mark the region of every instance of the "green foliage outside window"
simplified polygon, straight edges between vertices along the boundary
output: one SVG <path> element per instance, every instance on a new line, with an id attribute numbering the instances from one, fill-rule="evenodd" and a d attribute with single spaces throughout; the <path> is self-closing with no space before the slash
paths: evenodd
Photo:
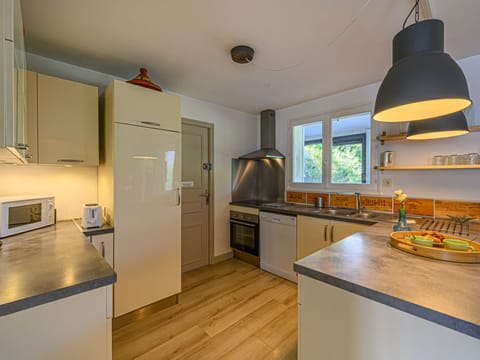
<path id="1" fill-rule="evenodd" d="M 304 145 L 304 181 L 307 182 L 322 183 L 322 143 Z"/>
<path id="2" fill-rule="evenodd" d="M 331 182 L 341 184 L 362 184 L 362 144 L 349 144 L 347 145 L 334 145 L 332 149 L 332 165 L 331 163 L 332 177 Z M 322 183 L 322 143 L 310 144 L 304 146 L 304 182 Z"/>
<path id="3" fill-rule="evenodd" d="M 332 183 L 347 184 L 362 184 L 362 144 L 350 144 L 348 145 L 334 145 L 332 151 Z"/>

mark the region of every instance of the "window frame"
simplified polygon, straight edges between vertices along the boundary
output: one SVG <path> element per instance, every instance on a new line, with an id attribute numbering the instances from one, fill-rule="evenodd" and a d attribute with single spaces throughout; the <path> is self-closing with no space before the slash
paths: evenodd
<path id="1" fill-rule="evenodd" d="M 373 115 L 372 109 L 372 105 L 369 104 L 327 113 L 322 113 L 312 116 L 290 120 L 288 127 L 288 147 L 286 163 L 287 189 L 295 189 L 309 191 L 342 192 L 355 192 L 359 191 L 364 192 L 379 193 L 378 173 L 374 168 L 375 160 L 378 156 L 378 142 L 374 139 L 377 132 L 376 122 L 371 119 L 370 134 L 366 141 L 366 150 L 370 152 L 370 164 L 366 165 L 366 170 L 365 174 L 366 178 L 371 180 L 369 184 L 336 184 L 331 182 L 331 152 L 333 143 L 332 138 L 332 120 L 362 113 L 369 112 Z M 322 143 L 323 147 L 322 158 L 322 183 L 315 183 L 297 182 L 293 181 L 293 156 L 294 152 L 293 145 L 293 130 L 295 126 L 319 122 L 322 121 Z"/>

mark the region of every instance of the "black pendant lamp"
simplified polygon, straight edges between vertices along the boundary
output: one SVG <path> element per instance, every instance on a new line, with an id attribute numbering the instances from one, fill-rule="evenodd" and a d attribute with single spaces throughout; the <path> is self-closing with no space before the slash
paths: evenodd
<path id="1" fill-rule="evenodd" d="M 410 122 L 408 126 L 407 135 L 407 140 L 418 140 L 435 139 L 458 136 L 467 134 L 469 131 L 467 121 L 464 113 L 462 111 L 440 117 L 419 121 Z"/>
<path id="2" fill-rule="evenodd" d="M 466 79 L 461 69 L 448 53 L 444 53 L 444 26 L 442 20 L 432 19 L 418 22 L 418 0 L 405 20 L 403 29 L 393 38 L 393 65 L 388 72 L 381 85 L 376 98 L 373 118 L 378 121 L 387 122 L 400 122 L 421 120 L 434 118 L 460 111 L 471 105 Z M 405 23 L 415 8 L 416 10 L 416 23 L 405 28 Z"/>

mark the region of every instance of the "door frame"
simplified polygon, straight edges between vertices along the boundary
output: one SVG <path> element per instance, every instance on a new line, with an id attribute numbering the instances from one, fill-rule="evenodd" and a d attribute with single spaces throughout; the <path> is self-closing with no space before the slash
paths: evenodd
<path id="1" fill-rule="evenodd" d="M 209 171 L 208 182 L 209 201 L 208 218 L 208 264 L 213 264 L 215 256 L 214 255 L 214 198 L 214 180 L 213 171 L 214 165 L 213 165 L 211 170 Z M 214 164 L 214 129 L 214 125 L 215 124 L 183 117 L 181 119 L 182 124 L 191 125 L 206 128 L 208 131 L 208 161 L 210 164 Z"/>

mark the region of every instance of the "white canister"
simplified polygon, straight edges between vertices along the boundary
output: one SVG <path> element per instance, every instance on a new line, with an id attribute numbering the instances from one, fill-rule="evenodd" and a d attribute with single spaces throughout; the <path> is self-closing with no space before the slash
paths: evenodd
<path id="1" fill-rule="evenodd" d="M 385 151 L 381 153 L 380 164 L 380 166 L 393 166 L 395 162 L 395 152 L 393 151 Z"/>

